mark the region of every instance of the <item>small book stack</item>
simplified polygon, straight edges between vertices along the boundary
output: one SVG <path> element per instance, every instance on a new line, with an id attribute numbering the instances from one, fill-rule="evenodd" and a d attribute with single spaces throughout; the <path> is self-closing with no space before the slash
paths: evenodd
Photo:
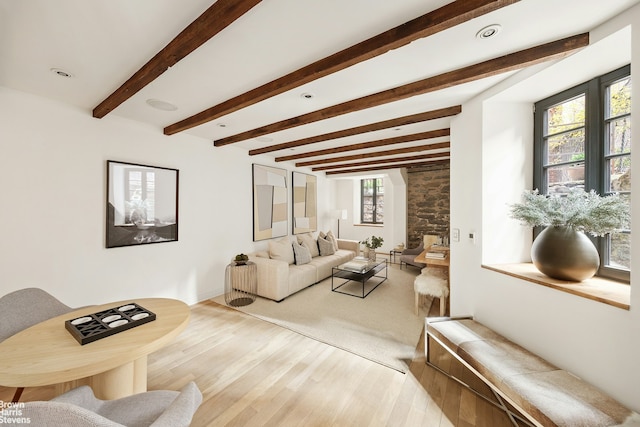
<path id="1" fill-rule="evenodd" d="M 447 255 L 447 251 L 448 249 L 449 248 L 436 245 L 432 245 L 425 255 L 425 258 L 430 259 L 445 259 Z"/>
<path id="2" fill-rule="evenodd" d="M 361 257 L 357 257 L 353 259 L 353 260 L 342 265 L 342 269 L 351 271 L 356 272 L 362 272 L 367 269 L 368 263 L 368 259 L 366 258 Z"/>
<path id="3" fill-rule="evenodd" d="M 445 252 L 429 251 L 428 251 L 425 256 L 426 258 L 431 259 L 444 259 L 446 258 L 446 254 Z"/>

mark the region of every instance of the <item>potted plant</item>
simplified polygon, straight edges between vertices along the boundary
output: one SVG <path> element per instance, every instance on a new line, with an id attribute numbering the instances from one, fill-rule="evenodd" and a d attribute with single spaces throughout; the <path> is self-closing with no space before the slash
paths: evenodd
<path id="1" fill-rule="evenodd" d="M 237 255 L 236 255 L 234 259 L 236 265 L 245 265 L 249 259 L 248 255 L 242 253 Z"/>
<path id="2" fill-rule="evenodd" d="M 518 220 L 531 227 L 541 226 L 546 227 L 536 238 L 531 249 L 531 257 L 535 267 L 547 276 L 563 280 L 581 281 L 591 277 L 599 270 L 600 258 L 594 244 L 584 233 L 600 236 L 627 227 L 630 219 L 629 204 L 616 193 L 608 196 L 600 196 L 594 191 L 586 192 L 581 189 L 575 189 L 564 195 L 554 195 L 550 196 L 539 194 L 538 190 L 523 192 L 522 202 L 511 205 L 511 217 Z"/>
<path id="3" fill-rule="evenodd" d="M 365 245 L 365 252 L 368 252 L 368 255 L 364 254 L 371 260 L 375 262 L 376 256 L 375 250 L 380 247 L 381 247 L 384 241 L 382 237 L 371 236 L 371 237 L 366 239 L 360 243 Z"/>

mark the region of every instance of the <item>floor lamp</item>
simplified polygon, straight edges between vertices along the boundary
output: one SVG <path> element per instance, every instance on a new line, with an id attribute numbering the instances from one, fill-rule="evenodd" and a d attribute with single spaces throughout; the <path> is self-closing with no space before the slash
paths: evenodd
<path id="1" fill-rule="evenodd" d="M 337 238 L 340 238 L 340 219 L 344 219 L 343 220 L 347 219 L 347 210 L 345 209 L 339 209 L 334 211 L 334 218 L 338 219 Z"/>

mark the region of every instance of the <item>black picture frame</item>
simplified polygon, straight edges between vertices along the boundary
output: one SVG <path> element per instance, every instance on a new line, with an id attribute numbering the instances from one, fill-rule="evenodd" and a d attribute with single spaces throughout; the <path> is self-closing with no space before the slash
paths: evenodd
<path id="1" fill-rule="evenodd" d="M 178 204 L 179 170 L 170 168 L 145 165 L 111 160 L 107 160 L 106 234 L 106 247 L 108 248 L 170 242 L 178 240 Z"/>

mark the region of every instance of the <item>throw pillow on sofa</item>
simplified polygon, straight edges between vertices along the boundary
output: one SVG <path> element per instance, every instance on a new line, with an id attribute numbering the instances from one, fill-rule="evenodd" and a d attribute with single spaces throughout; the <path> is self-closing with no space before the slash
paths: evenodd
<path id="1" fill-rule="evenodd" d="M 304 233 L 297 235 L 298 244 L 299 243 L 304 246 L 309 250 L 312 257 L 320 256 L 318 245 L 316 240 L 311 233 Z"/>
<path id="2" fill-rule="evenodd" d="M 295 265 L 301 265 L 309 263 L 312 259 L 311 255 L 309 251 L 305 246 L 301 245 L 296 242 L 293 242 L 292 245 L 294 253 L 295 259 Z"/>
<path id="3" fill-rule="evenodd" d="M 333 244 L 330 240 L 325 238 L 319 237 L 318 240 L 319 251 L 321 256 L 326 256 L 335 254 L 335 249 Z"/>
<path id="4" fill-rule="evenodd" d="M 294 255 L 292 244 L 288 237 L 282 237 L 284 238 L 274 241 L 269 241 L 269 255 L 271 259 L 273 259 L 285 261 L 289 264 L 294 264 L 295 260 Z"/>
<path id="5" fill-rule="evenodd" d="M 334 247 L 334 251 L 338 251 L 339 249 L 336 237 L 335 236 L 331 230 L 330 230 L 325 234 L 323 231 L 319 232 L 318 239 L 322 238 L 328 240 L 332 243 Z"/>
<path id="6" fill-rule="evenodd" d="M 260 251 L 253 254 L 257 257 L 262 258 L 270 258 L 269 252 L 267 251 Z"/>
<path id="7" fill-rule="evenodd" d="M 326 238 L 332 242 L 334 246 L 335 251 L 338 251 L 338 244 L 337 240 L 335 236 L 331 230 L 330 229 L 327 233 L 327 237 Z"/>

